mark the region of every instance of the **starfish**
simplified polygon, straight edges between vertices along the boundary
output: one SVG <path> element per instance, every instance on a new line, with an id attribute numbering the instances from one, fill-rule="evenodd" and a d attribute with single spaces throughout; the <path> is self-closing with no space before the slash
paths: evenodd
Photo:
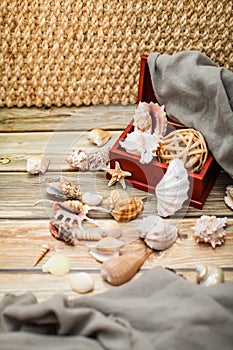
<path id="1" fill-rule="evenodd" d="M 124 190 L 126 187 L 125 181 L 125 177 L 133 175 L 130 172 L 124 171 L 121 169 L 119 162 L 116 161 L 115 164 L 115 169 L 107 168 L 102 169 L 107 173 L 109 173 L 112 177 L 108 184 L 109 187 L 116 183 L 116 182 L 120 182 Z"/>

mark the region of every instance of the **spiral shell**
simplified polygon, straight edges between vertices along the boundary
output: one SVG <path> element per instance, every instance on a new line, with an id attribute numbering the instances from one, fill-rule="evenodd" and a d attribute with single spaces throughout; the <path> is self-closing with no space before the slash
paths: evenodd
<path id="1" fill-rule="evenodd" d="M 142 211 L 144 207 L 144 203 L 143 202 L 140 198 L 134 197 L 132 197 L 129 202 L 128 204 L 116 206 L 111 212 L 111 214 L 114 218 L 116 221 L 123 222 L 128 222 L 136 218 Z"/>
<path id="2" fill-rule="evenodd" d="M 109 196 L 105 201 L 104 203 L 107 208 L 111 211 L 112 210 L 116 207 L 123 206 L 129 204 L 131 197 L 126 191 L 120 189 L 120 190 L 112 190 Z"/>
<path id="3" fill-rule="evenodd" d="M 197 282 L 198 284 L 202 284 L 208 287 L 208 286 L 212 286 L 217 284 L 219 283 L 223 283 L 224 281 L 224 274 L 222 269 L 216 265 L 212 264 L 198 264 L 196 265 L 197 277 Z"/>
<path id="4" fill-rule="evenodd" d="M 153 251 L 149 249 L 138 255 L 121 255 L 117 257 L 113 257 L 103 262 L 101 269 L 101 274 L 104 280 L 113 285 L 116 286 L 120 285 L 130 280 L 137 272 L 143 264 L 147 258 Z"/>
<path id="5" fill-rule="evenodd" d="M 33 267 L 35 267 L 42 259 L 47 253 L 50 249 L 49 245 L 47 244 L 43 244 L 41 247 L 40 252 L 38 256 L 34 262 Z"/>
<path id="6" fill-rule="evenodd" d="M 227 217 L 220 218 L 216 218 L 216 216 L 211 216 L 203 215 L 196 221 L 196 225 L 192 228 L 194 231 L 193 236 L 195 240 L 199 243 L 200 242 L 209 243 L 214 248 L 218 245 L 219 245 L 223 244 L 226 236 L 226 232 L 224 228 L 227 222 Z"/>
<path id="7" fill-rule="evenodd" d="M 51 218 L 49 228 L 51 233 L 53 237 L 59 240 L 63 241 L 68 244 L 73 245 L 74 245 L 74 237 L 68 225 L 65 224 L 58 220 L 52 220 Z"/>
<path id="8" fill-rule="evenodd" d="M 73 184 L 72 182 L 62 181 L 59 181 L 55 182 L 49 182 L 46 188 L 47 195 L 48 194 L 58 198 L 65 199 L 75 199 L 79 198 L 82 194 L 78 186 L 78 185 Z"/>
<path id="9" fill-rule="evenodd" d="M 173 225 L 170 224 L 159 216 L 152 215 L 142 219 L 142 223 L 137 227 L 140 233 L 140 237 L 144 239 L 145 243 L 152 249 L 157 250 L 163 250 L 167 249 L 174 244 L 178 236 L 177 233 L 178 229 Z"/>
<path id="10" fill-rule="evenodd" d="M 233 185 L 228 185 L 226 188 L 226 197 L 225 195 L 224 200 L 228 207 L 233 210 Z"/>

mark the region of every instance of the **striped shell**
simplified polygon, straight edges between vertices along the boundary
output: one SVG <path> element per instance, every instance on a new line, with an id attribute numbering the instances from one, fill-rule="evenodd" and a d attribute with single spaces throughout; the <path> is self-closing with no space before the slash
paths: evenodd
<path id="1" fill-rule="evenodd" d="M 68 225 L 59 220 L 52 220 L 51 218 L 49 226 L 50 232 L 53 237 L 66 243 L 72 245 L 74 245 L 74 237 Z"/>
<path id="2" fill-rule="evenodd" d="M 131 198 L 131 197 L 126 191 L 120 189 L 120 190 L 112 190 L 108 198 L 106 199 L 104 204 L 105 204 L 107 208 L 111 211 L 112 210 L 117 206 L 123 206 L 129 203 Z"/>
<path id="3" fill-rule="evenodd" d="M 124 283 L 132 279 L 137 272 L 143 264 L 147 258 L 153 251 L 149 249 L 138 255 L 122 255 L 115 257 L 110 258 L 103 263 L 101 269 L 101 274 L 104 280 L 111 284 L 116 286 Z"/>
<path id="4" fill-rule="evenodd" d="M 144 207 L 144 203 L 143 202 L 140 198 L 134 197 L 132 197 L 128 203 L 124 205 L 120 205 L 115 207 L 114 210 L 111 211 L 111 215 L 113 216 L 116 221 L 123 222 L 128 222 L 136 218 L 142 211 Z"/>

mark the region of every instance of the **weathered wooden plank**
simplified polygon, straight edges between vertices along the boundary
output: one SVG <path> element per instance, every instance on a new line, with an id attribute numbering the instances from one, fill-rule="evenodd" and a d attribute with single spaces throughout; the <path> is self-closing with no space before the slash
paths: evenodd
<path id="1" fill-rule="evenodd" d="M 76 246 L 70 246 L 61 241 L 54 239 L 49 232 L 49 220 L 26 220 L 16 221 L 1 221 L 0 248 L 0 270 L 4 272 L 10 270 L 14 271 L 27 270 L 31 273 L 34 271 L 40 270 L 44 262 L 52 255 L 56 252 L 64 254 L 70 261 L 72 270 L 83 270 L 98 271 L 101 264 L 93 259 L 84 241 L 76 241 Z M 214 263 L 226 268 L 233 268 L 233 219 L 228 219 L 228 223 L 226 228 L 227 234 L 227 238 L 224 244 L 214 249 L 210 245 L 204 244 L 198 244 L 193 238 L 193 230 L 194 220 L 190 219 L 184 219 L 180 222 L 177 220 L 170 220 L 170 222 L 178 226 L 180 237 L 174 245 L 169 249 L 159 252 L 154 252 L 144 264 L 144 268 L 151 268 L 157 266 L 162 266 L 177 269 L 195 269 L 196 263 Z M 145 244 L 138 236 L 137 227 L 142 220 L 138 219 L 125 224 L 121 224 L 123 234 L 121 239 L 127 244 L 122 249 L 122 254 L 130 254 L 139 252 L 145 249 Z M 43 260 L 33 269 L 33 263 L 38 254 L 39 248 L 44 243 L 50 244 L 51 249 Z M 88 224 L 84 224 L 84 228 L 89 232 L 98 231 L 98 228 L 94 228 Z M 103 222 L 99 219 L 99 223 Z"/>
<path id="2" fill-rule="evenodd" d="M 49 131 L 59 129 L 60 131 L 65 130 L 85 130 L 101 126 L 105 128 L 118 129 L 124 129 L 132 118 L 135 110 L 135 105 L 128 105 L 124 106 L 119 104 L 115 105 L 111 104 L 107 106 L 103 105 L 92 106 L 70 107 L 33 108 L 0 108 L 0 132 L 31 131 Z"/>
<path id="3" fill-rule="evenodd" d="M 115 185 L 109 188 L 107 185 L 108 181 L 105 176 L 104 172 L 64 172 L 48 172 L 42 176 L 33 175 L 26 173 L 1 173 L 0 178 L 0 189 L 1 193 L 0 210 L 0 218 L 47 218 L 52 215 L 51 204 L 41 203 L 35 206 L 34 204 L 40 200 L 49 199 L 45 191 L 47 181 L 61 177 L 66 180 L 73 181 L 78 183 L 82 192 L 89 191 L 91 183 L 91 191 L 100 194 L 105 198 L 109 195 L 110 191 L 116 188 Z M 207 215 L 226 216 L 233 217 L 233 212 L 226 205 L 223 199 L 226 185 L 233 182 L 225 172 L 222 172 L 219 177 L 206 202 L 202 210 L 190 207 L 180 211 L 174 216 L 179 217 L 197 217 L 201 215 Z M 127 190 L 131 195 L 144 197 L 145 206 L 142 215 L 157 214 L 156 196 L 127 186 Z"/>
<path id="4" fill-rule="evenodd" d="M 35 273 L 30 273 L 30 274 L 23 272 L 0 274 L 0 300 L 6 294 L 8 293 L 16 295 L 20 295 L 27 292 L 33 293 L 36 297 L 38 301 L 42 301 L 48 299 L 54 294 L 61 293 L 65 295 L 70 299 L 81 297 L 83 295 L 75 292 L 70 287 L 70 276 L 81 271 L 77 270 L 71 272 L 67 275 L 60 277 L 53 276 L 49 274 Z M 88 294 L 92 295 L 104 292 L 112 288 L 116 288 L 118 287 L 113 287 L 104 281 L 98 272 L 89 272 L 94 281 L 94 290 Z M 189 282 L 196 284 L 196 272 L 192 270 L 185 270 L 179 269 L 176 273 L 182 274 Z M 225 281 L 233 281 L 233 271 L 224 270 Z M 140 278 L 144 271 L 139 271 L 133 279 Z"/>
<path id="5" fill-rule="evenodd" d="M 26 171 L 26 165 L 27 159 L 33 156 L 42 154 L 48 157 L 50 161 L 49 170 L 54 171 L 66 171 L 72 169 L 69 163 L 65 160 L 68 154 L 72 152 L 73 149 L 84 149 L 88 151 L 96 151 L 105 148 L 111 148 L 120 135 L 122 131 L 112 131 L 112 136 L 106 145 L 100 148 L 90 143 L 87 139 L 88 131 L 82 131 L 84 132 L 77 131 L 61 132 L 56 130 L 53 132 L 19 133 L 9 134 L 0 133 L 0 158 L 8 158 L 12 161 L 7 164 L 2 164 L 0 161 L 0 171 Z"/>

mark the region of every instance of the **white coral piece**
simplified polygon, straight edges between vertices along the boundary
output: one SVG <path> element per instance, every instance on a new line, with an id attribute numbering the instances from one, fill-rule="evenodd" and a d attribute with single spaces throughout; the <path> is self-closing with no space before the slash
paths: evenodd
<path id="1" fill-rule="evenodd" d="M 226 236 L 226 230 L 225 232 L 224 228 L 226 225 L 227 221 L 227 217 L 220 218 L 216 218 L 216 216 L 211 216 L 203 215 L 196 221 L 196 225 L 192 228 L 194 231 L 193 235 L 195 239 L 196 239 L 198 243 L 200 242 L 209 243 L 214 248 L 218 245 L 219 245 L 223 244 Z"/>
<path id="2" fill-rule="evenodd" d="M 129 133 L 124 141 L 120 141 L 120 145 L 129 153 L 134 154 L 140 156 L 140 162 L 143 164 L 147 163 L 146 164 L 150 163 L 153 158 L 156 154 L 156 151 L 158 147 L 159 138 L 157 134 L 158 133 L 150 134 L 144 132 L 136 131 L 131 132 L 133 133 Z"/>

